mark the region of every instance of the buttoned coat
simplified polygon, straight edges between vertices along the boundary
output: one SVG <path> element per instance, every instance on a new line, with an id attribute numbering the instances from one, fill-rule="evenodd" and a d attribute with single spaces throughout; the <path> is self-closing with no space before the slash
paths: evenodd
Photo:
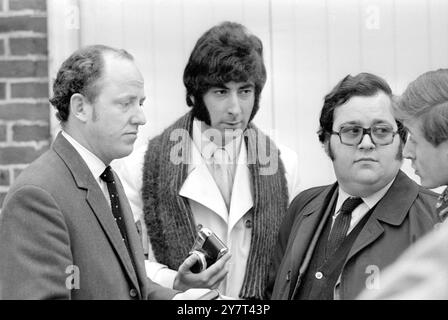
<path id="1" fill-rule="evenodd" d="M 74 148 L 60 133 L 50 149 L 21 173 L 17 181 L 11 188 L 5 200 L 0 219 L 0 299 L 171 299 L 177 291 L 161 287 L 148 279 L 145 272 L 142 246 L 134 224 L 132 213 L 119 179 L 115 176 L 121 207 L 135 266 L 134 267 L 104 194 L 84 161 Z"/>
<path id="2" fill-rule="evenodd" d="M 434 227 L 440 221 L 435 211 L 436 194 L 419 186 L 400 171 L 390 188 L 377 205 L 355 241 L 345 261 L 340 278 L 340 299 L 354 299 L 365 288 L 374 290 L 381 283 L 381 271 L 397 259 L 403 251 Z M 273 299 L 294 299 L 298 291 L 304 274 L 308 266 L 320 235 L 329 216 L 334 203 L 337 199 L 338 183 L 332 185 L 308 189 L 300 194 L 293 200 L 280 229 L 277 246 L 272 260 L 269 279 L 268 294 Z"/>

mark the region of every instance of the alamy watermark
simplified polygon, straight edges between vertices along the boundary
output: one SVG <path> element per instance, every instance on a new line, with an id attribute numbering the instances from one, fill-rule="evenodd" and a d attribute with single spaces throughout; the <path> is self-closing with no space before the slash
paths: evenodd
<path id="1" fill-rule="evenodd" d="M 65 284 L 67 289 L 70 290 L 76 289 L 80 289 L 80 271 L 78 266 L 74 265 L 70 265 L 66 268 L 65 273 L 69 275 L 66 278 Z"/>
<path id="2" fill-rule="evenodd" d="M 367 30 L 378 30 L 380 29 L 381 19 L 380 21 L 381 16 L 381 12 L 379 7 L 375 5 L 370 5 L 366 7 L 365 12 L 365 26 Z"/>
<path id="3" fill-rule="evenodd" d="M 279 154 L 275 149 L 273 143 L 269 143 L 267 136 L 257 134 L 257 130 L 249 128 L 244 131 L 240 129 L 236 130 L 229 130 L 224 133 L 222 131 L 212 128 L 203 131 L 203 135 L 207 137 L 207 142 L 201 145 L 202 154 L 207 153 L 207 148 L 214 147 L 209 143 L 212 142 L 219 145 L 222 141 L 228 141 L 225 145 L 226 149 L 230 148 L 235 151 L 240 147 L 236 142 L 241 140 L 233 139 L 239 135 L 244 139 L 247 138 L 254 143 L 247 148 L 247 164 L 249 165 L 258 163 L 260 170 L 259 175 L 272 175 L 276 173 L 278 169 L 279 158 Z M 170 141 L 175 142 L 174 146 L 170 149 L 170 162 L 175 165 L 184 164 L 191 164 L 191 156 L 189 150 L 192 146 L 193 142 L 188 131 L 184 129 L 174 129 L 170 135 Z M 239 159 L 234 159 L 234 165 Z M 244 148 L 244 141 L 240 146 Z"/>
<path id="4" fill-rule="evenodd" d="M 365 273 L 369 275 L 366 280 L 365 284 L 367 290 L 379 290 L 380 288 L 380 268 L 376 265 L 370 265 L 366 267 L 366 269 Z"/>

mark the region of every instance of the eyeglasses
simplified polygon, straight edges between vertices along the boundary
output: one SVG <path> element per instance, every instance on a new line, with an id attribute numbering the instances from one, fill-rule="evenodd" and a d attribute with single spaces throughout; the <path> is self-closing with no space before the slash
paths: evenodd
<path id="1" fill-rule="evenodd" d="M 394 131 L 393 127 L 385 125 L 376 125 L 366 129 L 361 126 L 351 125 L 341 127 L 339 132 L 332 131 L 331 134 L 339 135 L 340 140 L 342 144 L 352 146 L 356 146 L 360 144 L 365 134 L 368 134 L 370 138 L 375 145 L 380 146 L 388 145 L 392 143 L 397 132 L 398 131 Z"/>

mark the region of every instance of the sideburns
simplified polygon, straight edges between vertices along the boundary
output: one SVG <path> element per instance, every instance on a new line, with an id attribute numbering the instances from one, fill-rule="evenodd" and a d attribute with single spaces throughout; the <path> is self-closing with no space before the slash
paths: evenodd
<path id="1" fill-rule="evenodd" d="M 400 161 L 403 160 L 403 153 L 404 143 L 400 138 L 400 141 L 397 153 L 395 157 L 395 159 Z"/>
<path id="2" fill-rule="evenodd" d="M 330 139 L 328 138 L 324 145 L 325 150 L 327 154 L 331 160 L 332 161 L 336 160 L 335 159 L 335 156 L 331 147 Z"/>
<path id="3" fill-rule="evenodd" d="M 92 105 L 92 121 L 94 122 L 98 121 L 99 117 L 98 116 L 98 112 L 97 114 L 95 105 Z"/>

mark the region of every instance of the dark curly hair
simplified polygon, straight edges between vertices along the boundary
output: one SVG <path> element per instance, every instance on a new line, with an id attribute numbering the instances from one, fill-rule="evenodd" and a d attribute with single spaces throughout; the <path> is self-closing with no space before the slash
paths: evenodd
<path id="1" fill-rule="evenodd" d="M 323 108 L 322 107 L 320 118 L 320 127 L 317 133 L 321 143 L 327 142 L 333 130 L 334 114 L 335 109 L 345 103 L 354 96 L 363 96 L 368 97 L 376 95 L 379 92 L 383 92 L 391 98 L 391 104 L 392 102 L 392 90 L 385 80 L 373 74 L 367 73 L 361 73 L 355 76 L 348 75 L 337 84 L 330 93 L 325 96 Z M 407 131 L 400 121 L 397 121 L 398 131 L 402 143 L 406 142 Z"/>
<path id="2" fill-rule="evenodd" d="M 83 95 L 91 103 L 95 102 L 99 92 L 98 80 L 102 77 L 104 66 L 104 61 L 103 57 L 105 53 L 110 53 L 125 59 L 133 60 L 133 56 L 124 50 L 101 45 L 92 45 L 80 49 L 76 51 L 68 58 L 64 61 L 58 72 L 53 85 L 53 96 L 49 101 L 57 110 L 57 119 L 63 123 L 67 121 L 70 113 L 70 100 L 73 94 L 78 93 Z"/>
<path id="3" fill-rule="evenodd" d="M 200 120 L 210 124 L 210 117 L 203 100 L 203 96 L 211 87 L 220 86 L 232 81 L 239 82 L 243 82 L 252 81 L 255 86 L 255 101 L 251 116 L 249 121 L 252 120 L 259 108 L 259 97 L 266 81 L 266 71 L 263 59 L 263 46 L 261 41 L 257 36 L 250 34 L 246 28 L 240 24 L 232 22 L 223 22 L 205 32 L 198 40 L 191 54 L 188 62 L 184 71 L 183 79 L 186 90 L 186 101 L 188 106 L 192 107 L 193 116 Z"/>

